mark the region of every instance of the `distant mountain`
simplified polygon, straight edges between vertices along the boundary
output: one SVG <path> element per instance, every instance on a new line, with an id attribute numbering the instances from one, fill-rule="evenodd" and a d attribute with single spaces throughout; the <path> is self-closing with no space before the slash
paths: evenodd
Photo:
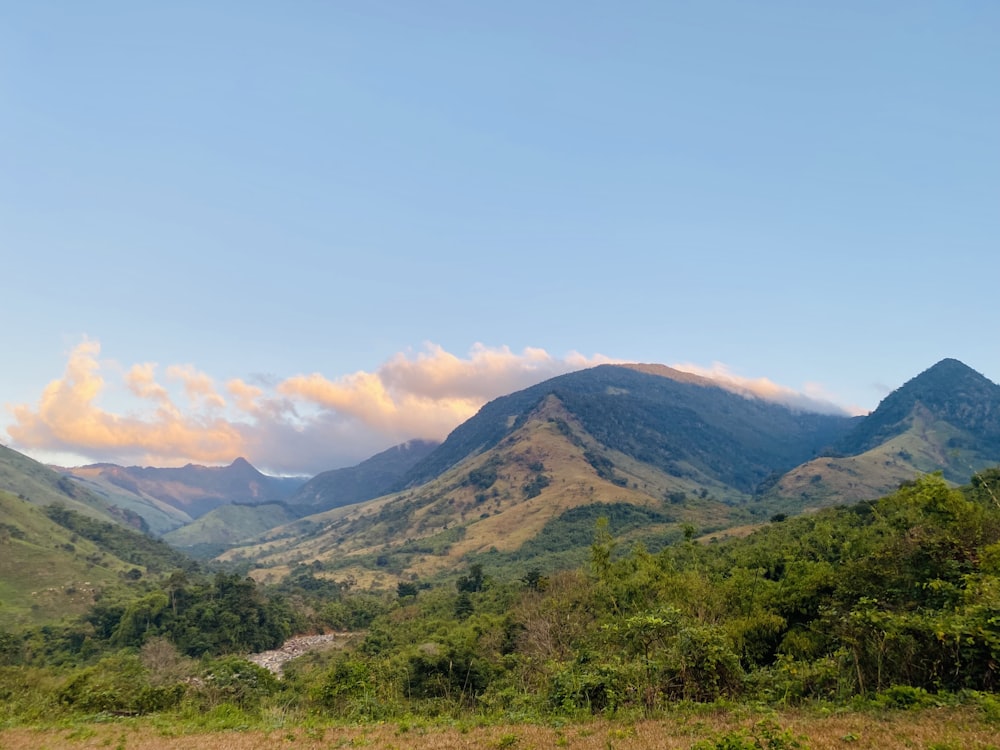
<path id="1" fill-rule="evenodd" d="M 975 472 L 1000 463 L 1000 387 L 958 360 L 944 359 L 889 394 L 874 411 L 834 444 L 829 454 L 802 465 L 784 475 L 767 494 L 772 498 L 781 498 L 805 505 L 837 503 L 880 497 L 919 474 L 940 471 L 951 482 L 964 483 Z"/>
<path id="2" fill-rule="evenodd" d="M 116 495 L 121 499 L 123 493 L 157 503 L 161 511 L 185 519 L 168 528 L 174 528 L 217 507 L 231 503 L 260 504 L 285 500 L 304 484 L 302 478 L 281 478 L 264 475 L 243 458 L 239 458 L 227 467 L 209 467 L 190 464 L 180 468 L 124 467 L 112 464 L 97 464 L 64 470 L 75 478 L 103 487 L 110 498 Z"/>
<path id="3" fill-rule="evenodd" d="M 282 571 L 291 561 L 316 562 L 363 585 L 390 586 L 402 578 L 443 574 L 477 558 L 515 567 L 531 565 L 557 566 L 578 562 L 586 555 L 597 517 L 608 516 L 615 535 L 655 548 L 683 536 L 686 525 L 702 533 L 746 522 L 750 517 L 744 506 L 759 483 L 776 471 L 790 469 L 843 437 L 855 424 L 850 417 L 799 412 L 777 404 L 732 393 L 709 380 L 662 367 L 608 366 L 564 375 L 490 402 L 411 469 L 387 496 L 309 516 L 265 534 L 260 542 L 227 552 L 222 559 L 255 559 L 264 578 L 269 567 Z"/>
<path id="4" fill-rule="evenodd" d="M 212 558 L 231 546 L 249 541 L 274 528 L 289 523 L 301 515 L 294 512 L 284 503 L 264 503 L 259 505 L 229 504 L 217 507 L 186 525 L 165 534 L 162 540 L 198 559 Z"/>
<path id="5" fill-rule="evenodd" d="M 412 440 L 384 451 L 352 467 L 332 470 L 317 475 L 300 487 L 287 501 L 288 505 L 304 514 L 324 511 L 374 498 L 389 492 L 410 469 L 438 447 L 438 441 Z"/>

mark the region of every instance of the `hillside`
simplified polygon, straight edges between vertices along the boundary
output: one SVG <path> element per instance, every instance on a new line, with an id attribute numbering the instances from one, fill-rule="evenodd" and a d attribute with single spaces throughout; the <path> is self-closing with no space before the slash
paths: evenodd
<path id="1" fill-rule="evenodd" d="M 466 458 L 491 449 L 516 428 L 545 396 L 553 393 L 580 422 L 583 429 L 607 447 L 680 478 L 703 484 L 722 483 L 736 493 L 751 494 L 758 483 L 777 469 L 787 470 L 809 459 L 844 436 L 854 424 L 850 417 L 794 411 L 780 404 L 735 394 L 704 378 L 661 366 L 652 371 L 639 366 L 604 365 L 550 379 L 533 387 L 494 400 L 451 433 L 443 444 L 405 476 L 397 489 L 418 486 Z"/>
<path id="2" fill-rule="evenodd" d="M 581 547 L 575 535 L 571 545 L 538 543 L 540 538 L 560 536 L 559 527 L 569 528 L 582 507 L 598 509 L 585 517 L 583 550 L 589 543 L 597 516 L 616 512 L 631 521 L 619 530 L 643 537 L 654 547 L 682 536 L 684 523 L 707 529 L 724 527 L 742 514 L 720 500 L 737 498 L 730 487 L 715 482 L 714 497 L 700 484 L 667 473 L 604 447 L 590 436 L 556 396 L 550 395 L 523 417 L 519 426 L 489 451 L 471 456 L 429 482 L 379 499 L 311 516 L 267 534 L 262 543 L 224 553 L 222 560 L 253 560 L 258 578 L 276 579 L 297 563 L 318 563 L 336 577 L 350 578 L 365 586 L 388 587 L 403 579 L 433 577 L 457 570 L 463 561 L 483 555 L 505 555 L 505 564 L 524 566 L 543 562 L 552 565 L 573 559 Z"/>
<path id="3" fill-rule="evenodd" d="M 412 440 L 384 451 L 352 467 L 337 469 L 318 474 L 303 485 L 288 499 L 288 505 L 296 508 L 303 514 L 320 512 L 374 498 L 387 493 L 416 464 L 422 460 L 439 445 L 436 441 Z"/>
<path id="4" fill-rule="evenodd" d="M 41 507 L 0 489 L 0 630 L 13 630 L 21 627 L 53 622 L 84 613 L 100 597 L 110 590 L 134 585 L 148 575 L 189 566 L 190 561 L 164 544 L 131 529 L 70 510 L 62 502 Z"/>
<path id="5" fill-rule="evenodd" d="M 608 518 L 611 532 L 626 545 L 639 540 L 654 548 L 678 539 L 686 529 L 712 538 L 723 529 L 786 512 L 877 497 L 923 473 L 941 470 L 953 481 L 1000 460 L 996 452 L 1000 388 L 960 363 L 947 359 L 904 385 L 867 418 L 804 412 L 720 388 L 709 380 L 658 365 L 601 366 L 555 378 L 488 403 L 401 478 L 390 495 L 312 515 L 268 532 L 258 542 L 226 553 L 222 559 L 251 561 L 261 577 L 276 578 L 297 562 L 320 564 L 333 575 L 385 587 L 399 580 L 447 575 L 474 559 L 514 569 L 543 565 L 551 569 L 578 563 L 586 554 L 598 517 Z M 837 454 L 847 446 L 873 446 L 854 456 Z"/>
<path id="6" fill-rule="evenodd" d="M 91 542 L 74 537 L 72 533 L 51 521 L 39 507 L 5 491 L 0 491 L 0 611 L 0 630 L 8 630 L 58 619 L 65 615 L 81 614 L 93 602 L 95 593 L 103 587 L 114 584 L 126 569 L 121 562 L 116 566 Z"/>
<path id="7" fill-rule="evenodd" d="M 789 507 L 813 506 L 856 501 L 880 496 L 921 474 L 939 471 L 952 483 L 964 482 L 970 474 L 1000 463 L 1000 387 L 957 360 L 945 359 L 915 377 L 887 396 L 873 412 L 835 444 L 829 454 L 807 462 L 787 473 L 766 493 L 767 501 Z"/>
<path id="8" fill-rule="evenodd" d="M 100 467 L 89 466 L 61 470 L 74 484 L 101 498 L 110 505 L 130 510 L 142 518 L 151 534 L 162 534 L 191 522 L 191 516 L 184 510 L 173 506 L 151 495 L 138 487 L 130 488 L 115 481 L 115 474 L 104 465 Z"/>
<path id="9" fill-rule="evenodd" d="M 38 506 L 59 504 L 83 514 L 127 524 L 135 528 L 146 528 L 144 520 L 137 512 L 113 504 L 105 498 L 76 483 L 66 476 L 18 452 L 0 445 L 0 489 Z"/>
<path id="10" fill-rule="evenodd" d="M 217 507 L 232 503 L 256 504 L 284 501 L 305 483 L 302 478 L 271 477 L 260 472 L 243 458 L 237 458 L 230 466 L 210 467 L 189 464 L 181 468 L 124 467 L 113 464 L 97 464 L 64 470 L 70 475 L 82 482 L 97 486 L 110 498 L 123 502 L 144 503 L 154 508 L 149 514 L 159 517 L 165 514 L 172 522 L 164 531 L 174 528 Z"/>
<path id="11" fill-rule="evenodd" d="M 283 503 L 265 503 L 258 505 L 230 504 L 216 508 L 188 524 L 165 534 L 162 540 L 195 557 L 202 558 L 214 557 L 230 546 L 249 541 L 269 530 L 288 523 L 299 516 Z"/>

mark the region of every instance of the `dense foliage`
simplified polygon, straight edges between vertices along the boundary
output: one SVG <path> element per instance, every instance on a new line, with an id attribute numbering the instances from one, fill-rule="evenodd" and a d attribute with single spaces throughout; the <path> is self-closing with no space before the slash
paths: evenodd
<path id="1" fill-rule="evenodd" d="M 169 571 L 176 568 L 194 569 L 190 558 L 162 541 L 143 533 L 138 533 L 132 529 L 84 515 L 59 504 L 44 506 L 44 512 L 51 520 L 76 534 L 97 544 L 100 548 L 133 565 L 142 566 L 155 573 Z"/>
<path id="2" fill-rule="evenodd" d="M 136 600 L 99 603 L 83 622 L 61 629 L 0 636 L 0 699 L 11 702 L 15 716 L 32 716 L 28 698 L 52 711 L 136 713 L 229 703 L 250 711 L 272 702 L 353 720 L 473 711 L 507 717 L 586 713 L 659 712 L 678 701 L 752 700 L 779 703 L 872 699 L 886 705 L 918 705 L 960 694 L 979 696 L 996 709 L 991 693 L 1000 686 L 1000 470 L 991 470 L 958 491 L 937 475 L 922 478 L 879 500 L 774 522 L 741 541 L 702 544 L 692 534 L 654 554 L 641 547 L 619 550 L 607 518 L 591 526 L 590 560 L 585 568 L 565 571 L 532 570 L 518 580 L 501 580 L 477 562 L 447 586 L 404 582 L 386 594 L 359 593 L 322 575 L 321 566 L 298 566 L 274 592 L 230 573 L 193 581 L 178 572 Z M 346 627 L 359 632 L 356 647 L 293 661 L 282 681 L 238 657 L 276 645 L 290 632 Z"/>

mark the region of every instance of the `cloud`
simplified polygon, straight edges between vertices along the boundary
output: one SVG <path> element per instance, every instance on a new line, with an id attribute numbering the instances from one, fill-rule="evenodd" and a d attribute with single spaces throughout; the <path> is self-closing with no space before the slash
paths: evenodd
<path id="1" fill-rule="evenodd" d="M 460 358 L 433 344 L 428 344 L 421 353 L 398 353 L 374 372 L 359 372 L 332 380 L 318 373 L 291 377 L 278 384 L 276 391 L 295 400 L 308 402 L 354 420 L 376 431 L 402 439 L 409 437 L 443 438 L 456 426 L 470 417 L 487 401 L 566 372 L 612 361 L 600 355 L 590 358 L 573 353 L 564 358 L 557 358 L 540 349 L 528 348 L 518 355 L 506 347 L 492 348 L 477 344 L 466 358 Z"/>
<path id="2" fill-rule="evenodd" d="M 832 398 L 825 392 L 821 385 L 813 383 L 807 384 L 803 392 L 776 383 L 766 378 L 751 379 L 734 374 L 726 365 L 717 362 L 708 368 L 689 363 L 670 365 L 675 369 L 711 379 L 721 387 L 744 396 L 757 398 L 782 404 L 796 410 L 829 414 L 846 415 L 849 411 L 833 402 Z"/>
<path id="3" fill-rule="evenodd" d="M 101 408 L 97 402 L 106 385 L 101 373 L 100 343 L 86 339 L 70 353 L 63 376 L 47 385 L 36 407 L 17 405 L 12 408 L 14 422 L 6 429 L 18 447 L 76 453 L 106 460 L 141 457 L 171 462 L 190 457 L 212 462 L 231 460 L 242 444 L 240 432 L 225 420 L 208 418 L 201 414 L 183 414 L 171 400 L 168 390 L 155 380 L 155 364 L 146 363 L 134 365 L 122 377 L 123 384 L 139 401 L 148 403 L 153 409 L 133 416 L 115 414 Z"/>
<path id="4" fill-rule="evenodd" d="M 225 399 L 215 390 L 214 382 L 212 378 L 206 374 L 195 369 L 193 365 L 170 365 L 166 371 L 167 377 L 181 382 L 187 397 L 191 403 L 200 404 L 207 408 L 223 409 L 226 405 Z"/>
<path id="5" fill-rule="evenodd" d="M 161 366 L 148 361 L 122 368 L 100 360 L 101 344 L 88 338 L 70 352 L 63 375 L 45 387 L 37 404 L 9 406 L 15 420 L 6 428 L 17 449 L 74 455 L 118 463 L 137 462 L 164 466 L 188 463 L 228 463 L 240 455 L 269 472 L 310 474 L 358 462 L 389 446 L 414 438 L 441 439 L 490 400 L 567 372 L 614 361 L 601 355 L 587 357 L 574 352 L 560 358 L 535 347 L 520 352 L 477 344 L 463 357 L 430 343 L 420 350 L 397 353 L 376 369 L 332 377 L 319 373 L 299 374 L 281 379 L 270 377 L 230 378 L 219 388 L 213 378 L 189 364 Z M 709 368 L 684 363 L 673 367 L 710 378 L 734 392 L 782 403 L 802 410 L 843 413 L 818 386 L 809 385 L 803 393 L 762 378 L 750 379 L 735 375 L 718 362 Z"/>
<path id="6" fill-rule="evenodd" d="M 114 382 L 106 382 L 103 373 L 116 370 L 100 363 L 100 343 L 86 339 L 70 353 L 63 376 L 48 385 L 36 405 L 19 404 L 11 408 L 15 420 L 7 429 L 16 447 L 32 450 L 68 452 L 99 460 L 175 465 L 189 462 L 226 463 L 242 455 L 261 468 L 284 473 L 313 473 L 357 462 L 394 444 L 413 438 L 441 439 L 491 399 L 566 372 L 609 361 L 600 355 L 590 358 L 574 353 L 560 358 L 533 347 L 517 353 L 506 347 L 491 348 L 477 343 L 466 357 L 457 356 L 432 343 L 420 351 L 396 354 L 373 372 L 361 372 L 331 378 L 319 373 L 296 375 L 280 380 L 256 378 L 257 384 L 233 377 L 217 390 L 214 379 L 190 365 L 167 365 L 161 382 L 157 363 L 146 362 L 130 365 Z M 100 404 L 104 395 L 128 396 L 128 413 L 111 411 Z"/>

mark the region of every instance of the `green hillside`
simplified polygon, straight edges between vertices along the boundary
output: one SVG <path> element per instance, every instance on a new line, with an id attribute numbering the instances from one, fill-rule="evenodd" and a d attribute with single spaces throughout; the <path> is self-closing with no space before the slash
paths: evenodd
<path id="1" fill-rule="evenodd" d="M 958 484 L 974 472 L 996 465 L 1000 460 L 1000 387 L 956 360 L 946 359 L 933 366 L 894 391 L 881 402 L 876 410 L 862 420 L 826 454 L 805 463 L 786 473 L 760 492 L 758 499 L 771 509 L 791 510 L 870 499 L 884 494 L 924 473 L 941 472 L 948 481 Z"/>
<path id="2" fill-rule="evenodd" d="M 221 506 L 200 517 L 189 524 L 163 535 L 164 541 L 197 557 L 213 557 L 232 545 L 247 542 L 269 530 L 288 523 L 298 517 L 284 503 L 269 503 L 258 505 L 237 504 Z"/>
<path id="3" fill-rule="evenodd" d="M 70 478 L 18 452 L 0 445 L 0 488 L 38 506 L 60 504 L 84 514 L 107 519 L 113 518 L 137 527 L 143 527 L 142 519 L 138 515 L 114 506 L 101 497 L 80 486 Z"/>
<path id="4" fill-rule="evenodd" d="M 0 630 L 7 630 L 54 621 L 83 613 L 94 601 L 97 595 L 108 588 L 122 585 L 123 577 L 135 566 L 119 559 L 88 539 L 56 523 L 47 516 L 43 509 L 8 492 L 0 491 Z"/>

